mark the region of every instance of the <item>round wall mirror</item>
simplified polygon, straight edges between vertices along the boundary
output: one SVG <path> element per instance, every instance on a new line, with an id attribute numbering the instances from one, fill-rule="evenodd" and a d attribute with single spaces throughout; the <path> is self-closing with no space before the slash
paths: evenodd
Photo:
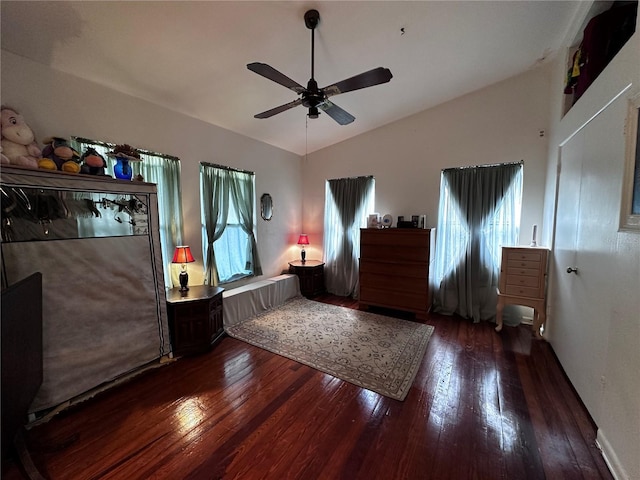
<path id="1" fill-rule="evenodd" d="M 261 196 L 260 204 L 261 206 L 261 216 L 263 220 L 267 221 L 271 220 L 273 212 L 273 203 L 271 195 L 266 193 Z"/>

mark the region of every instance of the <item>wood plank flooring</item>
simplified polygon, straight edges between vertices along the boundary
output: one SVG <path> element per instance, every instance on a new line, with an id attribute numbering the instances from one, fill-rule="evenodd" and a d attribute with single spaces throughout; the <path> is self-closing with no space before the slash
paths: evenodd
<path id="1" fill-rule="evenodd" d="M 595 428 L 547 342 L 532 340 L 529 327 L 506 327 L 496 334 L 492 324 L 472 322 L 433 314 L 425 321 L 436 327 L 413 385 L 404 402 L 393 400 L 226 336 L 210 353 L 180 360 L 146 373 L 55 416 L 49 422 L 28 430 L 27 443 L 35 464 L 47 479 L 350 479 L 384 480 L 407 479 L 612 479 L 595 443 Z M 324 294 L 316 300 L 357 309 L 356 301 Z M 27 478 L 12 461 L 4 461 L 3 479 Z"/>

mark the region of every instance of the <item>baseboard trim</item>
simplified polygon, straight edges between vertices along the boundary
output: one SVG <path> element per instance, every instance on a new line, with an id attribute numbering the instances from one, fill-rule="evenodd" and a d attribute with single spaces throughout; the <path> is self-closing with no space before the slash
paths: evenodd
<path id="1" fill-rule="evenodd" d="M 598 428 L 597 432 L 596 441 L 597 446 L 600 448 L 604 459 L 611 473 L 615 480 L 629 480 L 630 478 L 623 467 L 611 445 L 602 430 Z"/>

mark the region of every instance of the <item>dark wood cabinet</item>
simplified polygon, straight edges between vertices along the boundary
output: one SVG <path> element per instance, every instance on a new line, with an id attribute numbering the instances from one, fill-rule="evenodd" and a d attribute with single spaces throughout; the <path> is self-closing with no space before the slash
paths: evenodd
<path id="1" fill-rule="evenodd" d="M 171 289 L 167 294 L 167 305 L 172 348 L 174 356 L 178 356 L 202 353 L 209 349 L 213 344 L 221 338 L 224 332 L 222 293 L 224 288 L 198 285 L 190 286 L 188 291 L 180 292 L 179 288 Z"/>
<path id="2" fill-rule="evenodd" d="M 431 306 L 431 291 L 429 287 L 429 272 L 432 259 L 431 246 L 433 229 L 361 229 L 360 260 L 360 268 L 359 272 L 360 288 L 359 303 L 361 308 L 376 306 L 412 312 L 420 319 L 425 318 Z"/>
<path id="3" fill-rule="evenodd" d="M 306 262 L 298 261 L 289 262 L 289 272 L 298 276 L 300 283 L 300 288 L 302 295 L 309 298 L 319 295 L 325 291 L 324 282 L 324 263 L 316 260 L 307 260 Z"/>

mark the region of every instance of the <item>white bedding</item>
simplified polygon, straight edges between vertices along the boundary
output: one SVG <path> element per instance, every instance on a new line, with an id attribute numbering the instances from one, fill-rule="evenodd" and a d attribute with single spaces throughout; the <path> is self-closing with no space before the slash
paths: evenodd
<path id="1" fill-rule="evenodd" d="M 259 313 L 276 307 L 295 297 L 300 296 L 299 278 L 295 275 L 285 274 L 256 282 L 232 289 L 223 291 L 223 315 L 225 329 L 254 316 Z"/>

